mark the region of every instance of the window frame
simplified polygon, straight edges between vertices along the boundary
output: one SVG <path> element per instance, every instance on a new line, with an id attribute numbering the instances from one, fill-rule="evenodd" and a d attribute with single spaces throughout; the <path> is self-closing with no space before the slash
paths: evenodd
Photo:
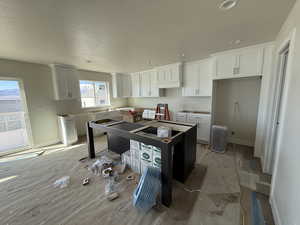
<path id="1" fill-rule="evenodd" d="M 80 96 L 81 108 L 84 109 L 102 108 L 108 107 L 111 106 L 110 95 L 110 89 L 109 82 L 107 81 L 94 80 L 80 79 L 79 82 Z M 92 82 L 94 86 L 94 101 L 96 98 L 96 94 L 95 83 L 104 83 L 106 87 L 107 99 L 107 104 L 99 105 L 84 107 L 82 103 L 82 98 L 80 84 L 81 81 L 86 82 Z"/>

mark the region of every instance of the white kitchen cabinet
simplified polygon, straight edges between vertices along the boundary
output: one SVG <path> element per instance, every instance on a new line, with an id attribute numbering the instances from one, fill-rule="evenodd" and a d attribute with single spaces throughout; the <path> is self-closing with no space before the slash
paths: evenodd
<path id="1" fill-rule="evenodd" d="M 236 74 L 241 77 L 245 77 L 262 75 L 263 67 L 263 63 L 264 49 L 262 48 L 252 48 L 254 49 L 249 48 L 251 49 L 246 49 L 239 52 L 237 60 L 237 64 L 239 69 Z"/>
<path id="2" fill-rule="evenodd" d="M 150 76 L 150 72 L 148 71 L 144 71 L 140 73 L 141 87 L 141 97 L 149 97 L 151 94 L 150 89 L 151 89 L 150 85 L 150 81 L 151 77 Z"/>
<path id="3" fill-rule="evenodd" d="M 258 76 L 262 75 L 263 62 L 264 52 L 264 47 L 260 46 L 251 47 L 220 53 L 213 55 L 214 64 L 213 79 L 221 79 L 236 78 L 254 76 Z"/>
<path id="4" fill-rule="evenodd" d="M 237 56 L 234 54 L 223 54 L 225 55 L 220 55 L 216 57 L 215 58 L 215 71 L 214 78 L 217 79 L 223 79 L 230 78 L 234 76 L 234 70 L 237 66 Z"/>
<path id="5" fill-rule="evenodd" d="M 131 75 L 132 91 L 132 97 L 141 97 L 141 87 L 140 89 L 141 85 L 140 74 L 139 72 L 135 73 L 132 73 Z"/>
<path id="6" fill-rule="evenodd" d="M 76 99 L 80 98 L 80 91 L 79 84 L 78 73 L 75 67 L 68 65 L 53 64 L 51 65 L 50 65 L 52 72 L 52 77 L 54 89 L 54 96 L 55 100 L 65 100 Z"/>
<path id="7" fill-rule="evenodd" d="M 131 89 L 132 91 L 131 84 L 131 76 L 128 74 L 123 74 L 115 73 L 113 74 L 112 75 L 113 93 L 113 97 L 116 98 L 124 98 L 131 97 L 132 95 Z"/>
<path id="8" fill-rule="evenodd" d="M 205 60 L 197 61 L 185 63 L 183 71 L 183 82 L 182 95 L 185 96 L 211 96 L 212 94 L 212 61 L 209 59 Z"/>
<path id="9" fill-rule="evenodd" d="M 150 96 L 148 97 L 160 97 L 164 96 L 164 89 L 162 89 L 158 88 L 158 86 L 157 71 L 155 70 L 151 70 L 150 72 L 149 70 L 150 84 Z"/>
<path id="10" fill-rule="evenodd" d="M 185 111 L 181 112 L 177 112 L 175 115 L 175 121 L 180 122 L 185 122 L 195 124 L 197 124 L 197 138 L 198 142 L 207 143 L 209 143 L 210 139 L 211 121 L 211 115 L 206 113 L 196 113 Z"/>
<path id="11" fill-rule="evenodd" d="M 175 115 L 175 121 L 177 122 L 181 122 L 186 123 L 187 121 L 187 113 L 183 112 L 177 112 Z"/>
<path id="12" fill-rule="evenodd" d="M 200 143 L 201 142 L 209 143 L 210 139 L 211 118 L 211 115 L 209 114 L 195 113 L 187 113 L 187 122 L 189 123 L 193 123 L 197 124 L 197 139 Z"/>
<path id="13" fill-rule="evenodd" d="M 181 87 L 182 79 L 182 64 L 180 63 L 174 63 L 176 64 L 171 64 L 163 66 L 158 67 L 156 68 L 157 72 L 157 82 L 158 88 L 176 88 Z"/>
<path id="14" fill-rule="evenodd" d="M 157 71 L 155 70 L 146 70 L 148 71 L 137 72 L 139 73 L 134 73 L 131 75 L 132 85 L 132 96 L 135 97 L 159 97 L 164 95 L 164 91 L 163 89 L 159 89 L 157 85 Z"/>

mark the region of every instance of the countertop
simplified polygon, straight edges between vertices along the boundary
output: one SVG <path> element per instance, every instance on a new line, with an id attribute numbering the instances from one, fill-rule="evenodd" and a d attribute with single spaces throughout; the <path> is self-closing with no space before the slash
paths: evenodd
<path id="1" fill-rule="evenodd" d="M 179 111 L 179 113 L 189 113 L 204 114 L 211 114 L 211 112 L 205 111 L 200 111 L 186 110 L 181 110 L 183 111 Z"/>

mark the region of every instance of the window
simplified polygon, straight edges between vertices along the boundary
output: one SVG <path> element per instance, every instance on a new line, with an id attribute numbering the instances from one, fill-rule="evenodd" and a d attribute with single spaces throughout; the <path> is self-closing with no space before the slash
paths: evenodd
<path id="1" fill-rule="evenodd" d="M 83 108 L 92 107 L 105 106 L 110 105 L 109 97 L 108 86 L 107 82 L 97 81 L 88 81 L 80 80 L 80 81 L 81 103 Z"/>

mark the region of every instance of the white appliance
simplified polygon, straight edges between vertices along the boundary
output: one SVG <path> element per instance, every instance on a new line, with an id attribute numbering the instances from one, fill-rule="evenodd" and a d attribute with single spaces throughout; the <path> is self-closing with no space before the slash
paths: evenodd
<path id="1" fill-rule="evenodd" d="M 212 127 L 212 151 L 222 153 L 226 151 L 227 143 L 228 128 L 224 126 L 220 126 L 214 125 Z"/>
<path id="2" fill-rule="evenodd" d="M 76 128 L 75 119 L 73 115 L 59 115 L 58 118 L 59 128 L 60 134 L 60 138 L 61 142 L 65 145 L 68 146 L 78 141 L 77 129 Z"/>

